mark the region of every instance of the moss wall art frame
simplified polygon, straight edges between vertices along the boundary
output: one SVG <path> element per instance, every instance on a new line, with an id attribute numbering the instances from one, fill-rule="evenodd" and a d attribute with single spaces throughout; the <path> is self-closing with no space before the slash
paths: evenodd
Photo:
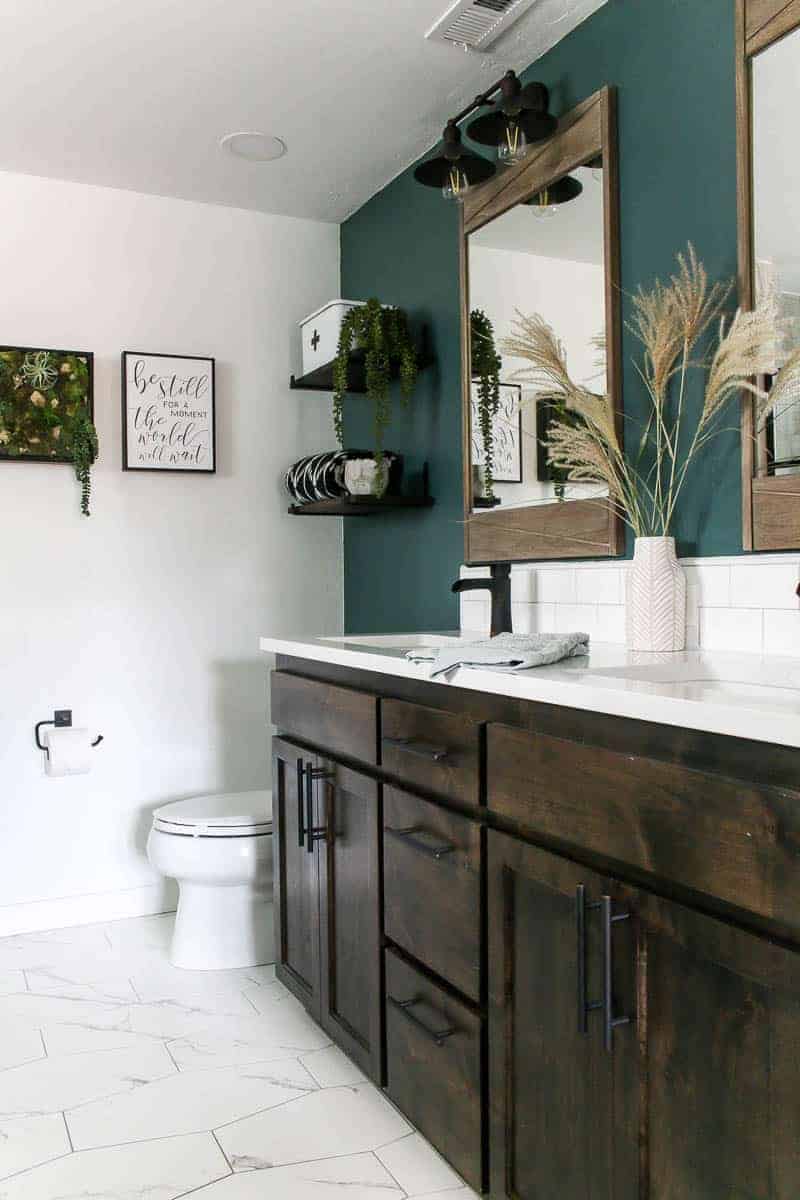
<path id="1" fill-rule="evenodd" d="M 81 505 L 83 513 L 88 516 L 89 488 L 89 470 L 97 455 L 97 441 L 94 426 L 94 361 L 92 352 L 2 345 L 0 349 L 0 461 L 70 464 L 74 469 L 82 488 Z"/>

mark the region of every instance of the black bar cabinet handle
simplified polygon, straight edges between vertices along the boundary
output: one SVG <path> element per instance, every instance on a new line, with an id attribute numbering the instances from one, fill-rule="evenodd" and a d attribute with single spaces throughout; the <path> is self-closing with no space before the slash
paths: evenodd
<path id="1" fill-rule="evenodd" d="M 604 895 L 601 900 L 603 927 L 604 957 L 604 979 L 603 1002 L 604 1026 L 604 1046 L 607 1052 L 613 1053 L 613 1032 L 615 1028 L 631 1023 L 631 1016 L 615 1016 L 613 1001 L 613 942 L 612 933 L 614 924 L 629 920 L 630 912 L 612 914 L 612 901 L 610 896 Z"/>
<path id="2" fill-rule="evenodd" d="M 411 738 L 396 738 L 385 736 L 382 739 L 383 744 L 405 753 L 431 761 L 440 762 L 448 758 L 450 753 L 446 747 L 436 746 L 420 740 Z"/>
<path id="3" fill-rule="evenodd" d="M 577 982 L 578 1032 L 584 1035 L 588 1033 L 588 1013 L 603 1008 L 603 1001 L 589 1002 L 587 998 L 587 962 L 586 917 L 588 911 L 600 909 L 600 902 L 587 903 L 585 885 L 579 884 L 576 889 L 575 907 L 576 911 L 577 957 Z"/>
<path id="4" fill-rule="evenodd" d="M 298 842 L 300 850 L 304 847 L 305 843 L 304 808 L 304 781 L 305 765 L 299 757 L 296 761 L 297 777 L 298 813 Z"/>
<path id="5" fill-rule="evenodd" d="M 422 840 L 418 835 L 429 833 L 421 826 L 415 826 L 400 828 L 395 828 L 386 826 L 384 831 L 393 836 L 415 850 L 432 858 L 437 861 L 456 850 L 456 846 L 452 843 L 444 841 L 431 845 Z"/>
<path id="6" fill-rule="evenodd" d="M 310 761 L 305 768 L 306 823 L 305 838 L 306 849 L 309 854 L 314 854 L 314 842 L 326 839 L 327 827 L 314 827 L 313 796 L 314 781 L 320 779 L 335 779 L 335 771 L 314 767 Z"/>
<path id="7" fill-rule="evenodd" d="M 413 1012 L 413 1008 L 423 1002 L 416 998 L 403 1001 L 399 1001 L 390 995 L 386 995 L 388 1003 L 402 1014 L 406 1019 L 423 1033 L 437 1046 L 441 1047 L 447 1039 L 454 1035 L 458 1031 L 455 1027 L 449 1026 L 436 1030 L 431 1028 Z"/>

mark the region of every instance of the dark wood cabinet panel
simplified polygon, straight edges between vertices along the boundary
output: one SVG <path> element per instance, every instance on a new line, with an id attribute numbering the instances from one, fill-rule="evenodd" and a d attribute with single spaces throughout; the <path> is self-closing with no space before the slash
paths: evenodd
<path id="1" fill-rule="evenodd" d="M 324 836 L 319 842 L 321 935 L 321 996 L 322 1024 L 334 1039 L 371 1078 L 380 1083 L 382 1075 L 381 1023 L 379 801 L 376 781 L 321 758 L 319 780 Z"/>
<path id="2" fill-rule="evenodd" d="M 309 743 L 331 753 L 369 764 L 377 762 L 378 701 L 375 697 L 354 689 L 321 682 L 283 671 L 273 671 L 271 677 L 271 720 L 282 733 Z"/>
<path id="3" fill-rule="evenodd" d="M 387 1092 L 391 1098 L 474 1189 L 481 1191 L 484 1180 L 484 1159 L 481 1114 L 481 1022 L 479 1016 L 427 978 L 393 951 L 386 949 Z"/>
<path id="4" fill-rule="evenodd" d="M 387 937 L 476 1002 L 481 998 L 481 835 L 479 824 L 410 794 L 387 786 L 384 790 L 384 929 Z"/>
<path id="5" fill-rule="evenodd" d="M 490 809 L 531 830 L 621 864 L 627 864 L 671 883 L 679 884 L 779 923 L 784 930 L 800 936 L 800 793 L 762 786 L 665 762 L 499 725 L 490 725 L 487 734 L 488 802 Z"/>
<path id="6" fill-rule="evenodd" d="M 634 1089 L 638 1102 L 643 1154 L 639 1195 L 657 1200 L 795 1200 L 800 1193 L 800 963 L 798 953 L 651 894 L 612 883 L 616 903 L 632 911 L 637 929 L 638 1034 L 635 1045 L 623 1040 L 614 1052 L 636 1063 Z"/>
<path id="7" fill-rule="evenodd" d="M 273 840 L 275 873 L 274 900 L 276 975 L 305 1005 L 317 1020 L 321 1018 L 320 995 L 320 945 L 318 859 L 316 852 L 308 853 L 305 833 L 307 817 L 306 771 L 315 765 L 315 761 L 297 747 L 275 737 L 273 741 Z M 320 813 L 314 812 L 314 820 L 318 821 Z"/>
<path id="8" fill-rule="evenodd" d="M 387 699 L 381 703 L 381 751 L 384 770 L 404 783 L 464 804 L 477 805 L 480 801 L 480 768 L 482 725 L 467 716 L 400 700 Z"/>
<path id="9" fill-rule="evenodd" d="M 603 877 L 512 837 L 490 831 L 488 835 L 489 921 L 489 1016 L 491 1179 L 493 1196 L 532 1200 L 638 1200 L 638 1148 L 636 1136 L 626 1137 L 623 1131 L 635 1129 L 632 1063 L 603 1049 L 603 1010 L 597 1006 L 603 994 L 604 964 L 600 911 L 593 907 L 607 890 Z M 578 888 L 584 888 L 585 918 L 580 933 L 577 915 Z M 635 1045 L 634 1024 L 617 1031 L 617 1040 Z"/>

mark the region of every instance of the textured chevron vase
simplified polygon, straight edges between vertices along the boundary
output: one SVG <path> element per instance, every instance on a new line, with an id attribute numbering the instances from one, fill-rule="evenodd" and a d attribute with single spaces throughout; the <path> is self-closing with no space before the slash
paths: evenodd
<path id="1" fill-rule="evenodd" d="M 644 537 L 636 539 L 628 592 L 626 618 L 628 648 L 637 651 L 669 652 L 685 650 L 686 620 L 686 580 L 684 572 L 676 557 L 674 537 Z"/>

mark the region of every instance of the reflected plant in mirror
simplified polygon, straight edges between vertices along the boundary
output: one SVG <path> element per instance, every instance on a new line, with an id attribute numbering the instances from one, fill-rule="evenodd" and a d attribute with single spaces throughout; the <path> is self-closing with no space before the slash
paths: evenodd
<path id="1" fill-rule="evenodd" d="M 648 400 L 646 421 L 640 423 L 625 415 L 630 434 L 624 447 L 617 435 L 612 404 L 607 394 L 596 394 L 571 376 L 563 343 L 543 316 L 518 313 L 513 335 L 500 343 L 501 352 L 528 361 L 514 376 L 540 396 L 557 399 L 580 420 L 553 419 L 547 449 L 550 463 L 566 471 L 570 480 L 595 483 L 604 489 L 636 537 L 669 537 L 678 497 L 701 450 L 724 430 L 730 407 L 744 389 L 755 396 L 763 419 L 800 387 L 800 349 L 788 358 L 777 382 L 769 392 L 752 381 L 764 373 L 774 354 L 781 323 L 772 296 L 764 297 L 752 312 L 737 311 L 729 320 L 726 314 L 733 283 L 711 283 L 691 244 L 686 254 L 677 255 L 677 270 L 666 285 L 658 279 L 649 291 L 641 288 L 632 298 L 633 315 L 627 326 L 643 347 L 642 361 L 635 366 Z M 698 370 L 704 378 L 703 400 L 697 412 L 690 412 L 687 397 L 690 375 Z M 706 336 L 712 327 L 718 328 L 715 344 L 707 349 Z"/>
<path id="2" fill-rule="evenodd" d="M 480 445 L 473 461 L 480 483 L 480 495 L 487 501 L 494 501 L 494 423 L 500 407 L 500 372 L 502 361 L 497 352 L 492 323 L 482 310 L 474 308 L 470 314 L 470 341 L 471 377 L 476 389 L 475 405 Z"/>

